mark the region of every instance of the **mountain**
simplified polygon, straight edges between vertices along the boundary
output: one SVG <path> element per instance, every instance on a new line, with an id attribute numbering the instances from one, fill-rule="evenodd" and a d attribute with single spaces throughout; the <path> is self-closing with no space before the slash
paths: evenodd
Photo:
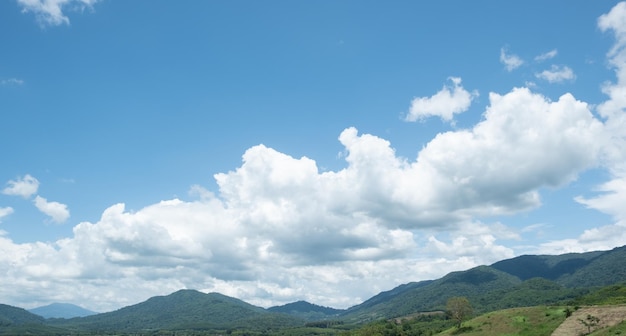
<path id="1" fill-rule="evenodd" d="M 0 304 L 0 335 L 48 335 L 69 335 L 68 330 L 49 326 L 45 324 L 45 319 L 38 315 L 31 313 L 24 309 L 8 305 Z"/>
<path id="2" fill-rule="evenodd" d="M 526 255 L 497 262 L 489 266 L 480 266 L 465 271 L 453 272 L 437 280 L 405 284 L 379 294 L 360 304 L 347 309 L 341 317 L 349 322 L 358 323 L 384 318 L 390 318 L 408 315 L 417 312 L 443 310 L 448 298 L 455 296 L 466 296 L 472 303 L 476 311 L 481 312 L 506 308 L 565 302 L 587 293 L 592 289 L 626 281 L 626 245 L 612 250 L 558 255 Z"/>
<path id="3" fill-rule="evenodd" d="M 592 262 L 579 268 L 575 269 L 572 273 L 561 276 L 557 281 L 567 287 L 597 287 L 610 285 L 626 281 L 626 246 L 622 246 L 602 253 L 593 258 Z M 590 252 L 592 255 L 596 252 Z"/>
<path id="4" fill-rule="evenodd" d="M 97 314 L 97 313 L 83 308 L 79 306 L 71 304 L 65 303 L 53 303 L 48 305 L 31 309 L 28 311 L 34 314 L 36 314 L 45 318 L 65 318 L 67 319 L 75 317 L 83 317 Z"/>
<path id="5" fill-rule="evenodd" d="M 536 277 L 540 277 L 551 280 L 557 280 L 562 277 L 572 274 L 577 270 L 589 265 L 597 258 L 606 252 L 592 252 L 588 253 L 573 253 L 558 255 L 525 255 L 497 262 L 491 265 L 491 267 L 518 277 L 522 280 L 525 280 Z"/>
<path id="6" fill-rule="evenodd" d="M 297 301 L 297 302 L 286 304 L 286 305 L 271 307 L 267 309 L 270 312 L 286 314 L 297 317 L 307 321 L 315 321 L 335 319 L 345 310 L 336 309 L 317 305 L 304 301 Z"/>
<path id="7" fill-rule="evenodd" d="M 239 329 L 264 330 L 269 328 L 284 327 L 302 325 L 304 321 L 290 316 L 268 312 L 262 308 L 254 306 L 237 299 L 216 293 L 205 294 L 194 290 L 181 290 L 169 295 L 153 297 L 141 303 L 123 308 L 112 312 L 67 320 L 51 320 L 53 324 L 68 328 L 93 331 L 128 331 L 151 330 L 172 330 L 191 329 L 214 330 Z"/>
<path id="8" fill-rule="evenodd" d="M 469 270 L 450 273 L 442 278 L 432 281 L 415 283 L 400 286 L 388 292 L 384 292 L 370 299 L 359 305 L 349 308 L 344 316 L 346 320 L 352 323 L 360 323 L 379 319 L 403 316 L 418 312 L 436 311 L 444 310 L 448 298 L 456 296 L 467 296 L 472 302 L 472 299 L 490 291 L 510 289 L 521 283 L 520 279 L 507 273 L 485 266 L 480 266 Z"/>

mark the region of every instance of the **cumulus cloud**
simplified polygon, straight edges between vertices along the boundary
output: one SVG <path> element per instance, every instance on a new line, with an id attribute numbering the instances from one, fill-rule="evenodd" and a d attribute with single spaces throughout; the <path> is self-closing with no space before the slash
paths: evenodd
<path id="1" fill-rule="evenodd" d="M 39 180 L 28 174 L 23 177 L 8 181 L 7 184 L 8 186 L 3 189 L 1 193 L 8 195 L 20 196 L 24 198 L 28 198 L 37 192 L 39 185 Z"/>
<path id="2" fill-rule="evenodd" d="M 501 48 L 500 53 L 500 62 L 505 65 L 506 70 L 510 72 L 518 68 L 522 65 L 524 64 L 524 62 L 519 56 L 512 54 L 508 54 L 508 52 L 505 48 Z"/>
<path id="3" fill-rule="evenodd" d="M 468 110 L 473 99 L 478 96 L 477 91 L 469 92 L 461 86 L 461 78 L 455 77 L 451 77 L 448 79 L 452 82 L 453 86 L 444 86 L 441 90 L 431 97 L 420 97 L 413 99 L 408 113 L 405 120 L 410 121 L 422 120 L 432 116 L 437 116 L 446 121 L 452 121 L 454 115 Z"/>
<path id="4" fill-rule="evenodd" d="M 64 9 L 77 10 L 81 11 L 87 9 L 91 9 L 92 7 L 98 0 L 17 0 L 19 5 L 22 7 L 22 12 L 27 13 L 33 13 L 38 21 L 43 26 L 55 26 L 65 24 L 69 24 L 69 18 L 63 13 Z"/>
<path id="5" fill-rule="evenodd" d="M 557 49 L 553 49 L 553 50 L 547 52 L 539 55 L 534 58 L 535 61 L 540 62 L 551 59 L 557 56 L 558 52 Z"/>
<path id="6" fill-rule="evenodd" d="M 609 97 L 606 101 L 599 105 L 597 109 L 600 115 L 606 119 L 606 125 L 608 133 L 612 134 L 612 146 L 607 152 L 607 159 L 620 171 L 624 170 L 623 162 L 626 162 L 626 19 L 626 3 L 622 2 L 614 7 L 609 13 L 601 16 L 598 21 L 598 25 L 601 30 L 606 32 L 610 32 L 614 34 L 616 41 L 608 54 L 609 63 L 614 70 L 616 75 L 616 81 L 613 83 L 607 83 L 603 88 L 603 92 Z"/>
<path id="7" fill-rule="evenodd" d="M 604 85 L 603 92 L 609 97 L 606 101 L 599 105 L 597 109 L 601 116 L 606 118 L 605 127 L 610 137 L 609 145 L 605 150 L 606 165 L 614 178 L 599 187 L 602 194 L 594 198 L 581 200 L 586 205 L 612 215 L 621 223 L 626 223 L 626 214 L 620 201 L 624 200 L 626 193 L 626 144 L 626 2 L 620 2 L 607 13 L 599 18 L 598 25 L 602 31 L 609 31 L 613 33 L 616 41 L 608 54 L 609 62 L 616 75 L 616 82 Z"/>
<path id="8" fill-rule="evenodd" d="M 615 222 L 586 230 L 578 237 L 550 242 L 542 245 L 542 249 L 551 253 L 568 252 L 580 252 L 601 249 L 609 249 L 615 246 L 623 245 L 626 240 L 626 211 L 624 205 L 626 201 L 626 138 L 626 2 L 620 2 L 609 11 L 598 19 L 598 26 L 602 31 L 613 33 L 615 38 L 615 43 L 607 54 L 610 66 L 614 69 L 616 76 L 616 82 L 604 84 L 603 91 L 609 98 L 598 106 L 597 111 L 605 119 L 604 128 L 605 138 L 597 140 L 603 143 L 602 154 L 602 164 L 611 175 L 610 179 L 596 188 L 597 195 L 588 197 L 579 196 L 575 200 L 587 207 L 611 215 Z"/>
<path id="9" fill-rule="evenodd" d="M 9 271 L 3 280 L 21 286 L 41 288 L 36 281 L 44 280 L 58 293 L 69 292 L 68 284 L 81 281 L 81 294 L 100 304 L 92 309 L 108 310 L 181 288 L 193 288 L 224 293 L 261 305 L 279 304 L 304 299 L 320 304 L 343 307 L 359 303 L 378 292 L 409 281 L 432 279 L 451 271 L 494 262 L 514 255 L 514 251 L 498 242 L 520 237 L 502 224 L 485 224 L 474 219 L 513 213 L 539 206 L 539 188 L 564 185 L 594 163 L 598 149 L 595 143 L 601 136 L 602 125 L 594 119 L 587 105 L 566 94 L 555 102 L 521 87 L 501 95 L 491 92 L 483 120 L 472 129 L 442 133 L 425 146 L 415 159 L 399 157 L 388 140 L 369 134 L 360 134 L 356 128 L 346 128 L 338 137 L 346 152 L 346 167 L 340 170 L 320 172 L 315 161 L 306 157 L 295 158 L 263 145 L 254 146 L 243 153 L 241 166 L 231 171 L 214 175 L 219 188 L 215 194 L 195 185 L 189 192 L 200 199 L 194 201 L 168 200 L 129 213 L 122 203 L 109 207 L 96 222 L 83 222 L 74 227 L 73 236 L 53 243 L 15 244 L 5 238 L 0 239 L 0 267 Z M 37 197 L 35 203 L 58 221 L 66 220 L 69 214 L 63 205 Z M 116 284 L 103 293 L 102 286 L 113 278 Z M 0 288 L 0 295 L 10 298 L 16 295 Z"/>
<path id="10" fill-rule="evenodd" d="M 70 213 L 66 205 L 61 203 L 52 201 L 48 201 L 44 198 L 38 195 L 33 201 L 38 210 L 45 214 L 51 218 L 53 222 L 58 223 L 62 223 L 66 221 L 70 217 Z"/>
<path id="11" fill-rule="evenodd" d="M 558 65 L 552 65 L 550 69 L 534 74 L 537 78 L 545 80 L 551 83 L 562 82 L 568 80 L 574 80 L 576 77 L 572 69 L 566 66 Z"/>

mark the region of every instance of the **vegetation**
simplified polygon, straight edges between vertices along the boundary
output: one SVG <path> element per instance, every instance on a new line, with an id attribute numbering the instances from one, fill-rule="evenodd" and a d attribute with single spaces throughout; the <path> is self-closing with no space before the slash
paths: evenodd
<path id="1" fill-rule="evenodd" d="M 327 307 L 324 307 L 303 301 L 297 301 L 297 302 L 286 304 L 286 305 L 268 308 L 268 311 L 278 313 L 288 314 L 308 321 L 315 321 L 313 322 L 323 321 L 319 323 L 326 323 L 330 320 L 334 319 L 344 312 L 346 310 L 335 309 Z"/>
<path id="2" fill-rule="evenodd" d="M 626 321 L 622 321 L 622 322 L 615 326 L 610 327 L 602 329 L 601 329 L 590 334 L 590 335 L 595 336 L 609 336 L 622 335 L 626 335 Z"/>
<path id="3" fill-rule="evenodd" d="M 588 294 L 580 296 L 570 301 L 569 305 L 576 306 L 605 305 L 626 304 L 626 283 L 622 283 L 604 287 L 590 292 Z"/>
<path id="4" fill-rule="evenodd" d="M 554 330 L 566 319 L 565 307 L 558 307 L 536 306 L 538 307 L 514 308 L 502 310 L 485 314 L 465 322 L 462 329 L 451 328 L 440 335 L 475 335 L 492 336 L 509 335 L 530 336 L 551 335 Z"/>
<path id="5" fill-rule="evenodd" d="M 587 329 L 589 335 L 591 333 L 592 329 L 595 330 L 598 326 L 600 322 L 599 318 L 590 314 L 589 313 L 585 319 L 578 319 Z"/>
<path id="6" fill-rule="evenodd" d="M 0 304 L 0 327 L 4 327 L 12 325 L 16 325 L 31 324 L 35 325 L 44 323 L 44 318 L 40 316 L 30 313 L 24 309 L 7 305 Z"/>
<path id="7" fill-rule="evenodd" d="M 58 319 L 50 321 L 53 325 L 79 331 L 96 330 L 103 332 L 111 332 L 116 331 L 133 332 L 149 330 L 226 330 L 230 329 L 265 330 L 302 325 L 302 320 L 283 314 L 271 313 L 262 308 L 254 306 L 230 297 L 215 293 L 206 294 L 193 290 L 181 290 L 170 295 L 154 297 L 142 303 L 124 308 L 113 312 L 66 320 Z"/>
<path id="8" fill-rule="evenodd" d="M 462 322 L 473 314 L 473 309 L 468 299 L 464 297 L 453 297 L 448 300 L 446 306 L 446 311 L 449 316 L 456 324 L 457 328 L 461 328 Z"/>

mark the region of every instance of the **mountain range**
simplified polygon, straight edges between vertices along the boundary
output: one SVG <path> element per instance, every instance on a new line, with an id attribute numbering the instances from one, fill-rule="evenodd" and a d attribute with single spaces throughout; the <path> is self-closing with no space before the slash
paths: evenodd
<path id="1" fill-rule="evenodd" d="M 263 331 L 302 326 L 311 321 L 329 320 L 338 321 L 347 325 L 358 325 L 369 321 L 404 316 L 418 312 L 440 311 L 445 309 L 447 299 L 454 296 L 463 296 L 468 298 L 478 313 L 507 308 L 569 302 L 600 287 L 626 282 L 626 245 L 609 251 L 603 251 L 557 255 L 526 255 L 497 262 L 489 266 L 480 266 L 468 270 L 450 273 L 440 279 L 408 283 L 378 294 L 362 303 L 346 309 L 334 309 L 301 301 L 266 309 L 217 293 L 206 294 L 193 290 L 181 290 L 166 296 L 157 296 L 140 303 L 111 312 L 82 317 L 46 319 L 20 308 L 0 304 L 0 334 L 9 334 L 29 326 L 29 333 L 36 334 L 42 327 L 47 331 L 43 334 L 67 333 L 67 331 L 130 332 L 152 330 L 228 330 L 241 329 Z"/>

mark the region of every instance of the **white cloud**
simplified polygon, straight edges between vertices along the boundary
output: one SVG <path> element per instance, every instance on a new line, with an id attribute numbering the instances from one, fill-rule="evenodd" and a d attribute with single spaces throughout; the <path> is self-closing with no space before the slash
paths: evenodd
<path id="1" fill-rule="evenodd" d="M 13 213 L 13 208 L 9 207 L 0 207 L 0 223 L 2 222 L 2 218 L 3 218 Z"/>
<path id="2" fill-rule="evenodd" d="M 69 210 L 67 209 L 67 205 L 58 202 L 48 201 L 44 198 L 40 196 L 36 196 L 33 202 L 39 211 L 49 216 L 56 223 L 62 223 L 66 221 L 70 216 Z"/>
<path id="3" fill-rule="evenodd" d="M 537 78 L 545 80 L 551 83 L 562 82 L 568 80 L 574 80 L 576 77 L 572 69 L 566 66 L 552 65 L 550 70 L 545 70 L 539 73 L 534 74 Z"/>
<path id="4" fill-rule="evenodd" d="M 26 13 L 30 12 L 35 15 L 39 23 L 43 26 L 54 26 L 64 24 L 69 24 L 69 18 L 64 14 L 63 10 L 68 8 L 71 10 L 78 10 L 82 11 L 87 8 L 91 9 L 92 7 L 98 0 L 17 0 L 19 5 L 22 7 L 22 11 Z"/>
<path id="5" fill-rule="evenodd" d="M 11 180 L 7 182 L 8 186 L 3 189 L 1 193 L 8 195 L 20 196 L 24 198 L 28 198 L 37 192 L 39 185 L 39 180 L 28 174 L 23 177 L 15 180 Z"/>
<path id="6" fill-rule="evenodd" d="M 615 71 L 617 80 L 604 86 L 603 90 L 608 96 L 608 100 L 598 105 L 597 110 L 601 116 L 605 118 L 604 127 L 605 138 L 597 140 L 603 144 L 602 153 L 602 165 L 611 173 L 611 178 L 597 188 L 598 195 L 590 197 L 577 197 L 576 201 L 592 209 L 611 215 L 615 222 L 611 224 L 603 225 L 587 230 L 577 237 L 547 243 L 542 246 L 542 251 L 550 253 L 575 252 L 603 249 L 609 249 L 619 245 L 623 245 L 626 240 L 626 194 L 626 151 L 626 2 L 620 2 L 611 9 L 609 13 L 601 16 L 598 20 L 598 25 L 601 30 L 612 32 L 615 37 L 615 43 L 608 54 L 609 63 Z"/>
<path id="7" fill-rule="evenodd" d="M 626 18 L 626 2 L 620 2 L 607 14 L 601 16 L 598 21 L 598 25 L 602 31 L 607 31 L 611 32 L 615 35 L 616 41 L 614 45 L 608 53 L 609 63 L 614 70 L 617 78 L 616 83 L 607 83 L 603 88 L 603 92 L 608 95 L 608 100 L 599 105 L 597 109 L 600 115 L 608 120 L 605 122 L 608 133 L 612 135 L 612 146 L 607 151 L 607 158 L 615 168 L 612 169 L 624 170 L 623 162 L 626 162 Z"/>
<path id="8" fill-rule="evenodd" d="M 500 53 L 500 62 L 504 64 L 506 69 L 506 70 L 510 72 L 524 64 L 524 62 L 521 58 L 516 55 L 512 54 L 508 54 L 506 49 L 505 48 L 501 48 Z"/>
<path id="9" fill-rule="evenodd" d="M 5 86 L 10 86 L 17 85 L 17 86 L 25 84 L 24 83 L 24 81 L 20 79 L 14 78 L 9 78 L 7 79 L 1 79 L 0 81 L 0 85 Z"/>
<path id="10" fill-rule="evenodd" d="M 81 223 L 74 227 L 73 237 L 50 243 L 16 244 L 0 236 L 0 265 L 2 281 L 14 284 L 14 288 L 31 288 L 32 295 L 47 297 L 69 293 L 76 282 L 81 282 L 81 291 L 71 299 L 98 302 L 94 310 L 109 310 L 182 288 L 218 291 L 261 305 L 280 304 L 300 299 L 337 307 L 347 307 L 401 283 L 437 278 L 451 271 L 494 262 L 514 255 L 514 251 L 502 245 L 499 240 L 520 239 L 517 234 L 502 224 L 484 224 L 474 219 L 522 211 L 539 205 L 539 188 L 565 184 L 595 162 L 602 127 L 585 104 L 566 94 L 554 103 L 527 89 L 516 89 L 503 95 L 492 93 L 483 121 L 471 129 L 440 134 L 425 147 L 414 160 L 398 157 L 387 140 L 349 128 L 340 133 L 339 140 L 345 148 L 347 166 L 341 170 L 320 172 L 315 161 L 305 157 L 295 158 L 262 145 L 255 146 L 244 152 L 242 165 L 233 171 L 214 175 L 220 189 L 215 195 L 196 185 L 189 191 L 200 199 L 192 202 L 177 200 L 164 201 L 129 213 L 121 203 L 106 209 L 98 221 Z M 50 209 L 66 209 L 60 205 L 37 197 L 36 202 Z M 15 293 L 0 288 L 0 296 L 17 300 Z"/>
<path id="11" fill-rule="evenodd" d="M 558 53 L 559 52 L 555 49 L 554 49 L 550 51 L 539 55 L 535 57 L 534 61 L 540 62 L 554 58 Z"/>
<path id="12" fill-rule="evenodd" d="M 472 130 L 442 133 L 437 136 L 420 152 L 416 167 L 427 167 L 435 173 L 430 180 L 438 182 L 432 188 L 437 191 L 435 204 L 441 203 L 444 211 L 471 216 L 500 213 L 508 213 L 540 205 L 537 189 L 543 186 L 560 186 L 574 179 L 577 173 L 595 164 L 599 149 L 598 141 L 602 136 L 602 125 L 594 118 L 586 104 L 576 100 L 569 94 L 564 95 L 556 102 L 551 102 L 544 97 L 522 87 L 502 96 L 494 93 L 490 94 L 490 105 L 485 113 L 485 120 L 476 125 Z M 413 190 L 419 190 L 417 185 L 406 180 Z"/>
<path id="13" fill-rule="evenodd" d="M 456 77 L 450 77 L 449 80 L 453 83 L 452 87 L 448 86 L 444 86 L 441 90 L 431 97 L 422 97 L 414 98 L 412 102 L 408 113 L 405 120 L 410 121 L 422 120 L 432 116 L 438 116 L 443 120 L 448 122 L 452 120 L 455 114 L 461 113 L 468 110 L 473 99 L 479 95 L 476 91 L 470 93 L 461 86 L 461 79 Z"/>

